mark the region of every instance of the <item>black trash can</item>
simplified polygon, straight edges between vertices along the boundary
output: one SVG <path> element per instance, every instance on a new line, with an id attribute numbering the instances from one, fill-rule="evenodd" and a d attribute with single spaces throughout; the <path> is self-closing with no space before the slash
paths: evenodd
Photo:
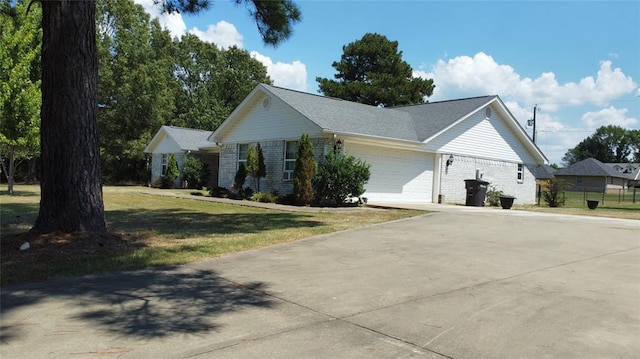
<path id="1" fill-rule="evenodd" d="M 466 199 L 465 206 L 484 206 L 486 194 L 489 182 L 478 179 L 465 179 Z"/>

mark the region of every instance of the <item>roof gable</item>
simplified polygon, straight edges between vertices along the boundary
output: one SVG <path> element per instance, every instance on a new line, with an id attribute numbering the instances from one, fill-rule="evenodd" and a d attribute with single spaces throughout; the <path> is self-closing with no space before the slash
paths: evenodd
<path id="1" fill-rule="evenodd" d="M 145 149 L 144 152 L 150 153 L 162 143 L 166 139 L 173 140 L 180 150 L 185 151 L 198 151 L 202 148 L 211 147 L 213 144 L 207 138 L 214 132 L 210 131 L 163 125 L 153 138 Z"/>

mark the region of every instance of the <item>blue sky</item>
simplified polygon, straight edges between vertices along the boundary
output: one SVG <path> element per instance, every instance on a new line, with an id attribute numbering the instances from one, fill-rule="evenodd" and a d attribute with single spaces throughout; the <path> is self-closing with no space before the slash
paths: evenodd
<path id="1" fill-rule="evenodd" d="M 245 49 L 266 65 L 275 85 L 317 94 L 316 77 L 334 78 L 335 70 L 331 64 L 342 56 L 342 46 L 359 39 L 367 32 L 382 34 L 391 40 L 398 41 L 403 57 L 414 69 L 414 75 L 434 79 L 436 89 L 429 102 L 482 95 L 499 95 L 520 123 L 531 133 L 525 122 L 533 116 L 533 107 L 537 104 L 537 143 L 551 163 L 560 163 L 564 153 L 603 125 L 612 124 L 635 129 L 640 127 L 640 1 L 590 1 L 473 1 L 341 1 L 297 0 L 304 19 L 295 26 L 292 38 L 276 48 L 264 45 L 244 6 L 229 0 L 215 0 L 209 10 L 197 15 L 160 15 L 159 20 L 176 36 L 189 32 L 221 47 L 236 45 Z M 155 17 L 152 0 L 137 0 Z"/>

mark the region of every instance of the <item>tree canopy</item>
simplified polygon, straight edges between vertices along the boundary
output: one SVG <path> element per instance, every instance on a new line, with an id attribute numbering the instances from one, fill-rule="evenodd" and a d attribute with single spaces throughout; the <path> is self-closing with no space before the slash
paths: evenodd
<path id="1" fill-rule="evenodd" d="M 633 130 L 614 125 L 600 126 L 591 136 L 590 135 L 573 148 L 568 150 L 565 154 L 562 160 L 565 165 L 570 165 L 588 158 L 594 158 L 604 163 L 617 163 L 640 162 L 640 130 Z"/>
<path id="2" fill-rule="evenodd" d="M 148 160 L 143 150 L 161 125 L 169 125 L 209 130 L 215 130 L 219 125 L 258 83 L 271 83 L 263 64 L 251 57 L 247 51 L 233 47 L 225 50 L 206 42 L 191 34 L 172 40 L 168 31 L 161 28 L 157 20 L 152 20 L 142 7 L 130 1 L 108 0 L 97 0 L 98 69 L 98 117 L 103 179 L 105 183 L 142 183 L 148 179 Z"/>
<path id="3" fill-rule="evenodd" d="M 367 33 L 362 38 L 343 47 L 343 54 L 339 62 L 333 62 L 332 66 L 336 69 L 335 80 L 317 77 L 320 91 L 324 95 L 375 106 L 393 106 L 414 104 L 425 102 L 425 97 L 431 96 L 435 87 L 432 79 L 425 79 L 413 77 L 413 71 L 410 65 L 402 59 L 402 51 L 398 51 L 398 42 L 389 40 L 385 36 L 375 33 Z"/>
<path id="4" fill-rule="evenodd" d="M 12 195 L 15 172 L 16 168 L 21 161 L 36 156 L 39 152 L 40 109 L 41 103 L 40 78 L 40 50 L 42 38 L 40 23 L 41 13 L 39 7 L 27 12 L 28 5 L 23 1 L 17 1 L 14 10 L 14 16 L 8 16 L 4 15 L 0 17 L 0 69 L 0 145 L 0 160 L 2 164 L 2 171 L 8 179 L 8 193 Z M 0 5 L 3 9 L 7 8 L 8 0 L 2 0 Z"/>

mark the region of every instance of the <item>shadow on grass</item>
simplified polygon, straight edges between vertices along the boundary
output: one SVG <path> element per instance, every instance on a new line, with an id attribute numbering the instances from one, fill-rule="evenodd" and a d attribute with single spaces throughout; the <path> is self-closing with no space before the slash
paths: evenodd
<path id="1" fill-rule="evenodd" d="M 33 191 L 24 191 L 14 190 L 13 194 L 9 195 L 7 190 L 2 190 L 4 191 L 0 191 L 0 195 L 14 196 L 17 197 L 33 197 L 40 196 L 40 193 Z"/>
<path id="2" fill-rule="evenodd" d="M 1 295 L 0 312 L 3 318 L 0 337 L 3 344 L 17 342 L 35 334 L 28 331 L 33 325 L 20 325 L 29 311 L 33 311 L 40 302 L 63 302 L 66 309 L 61 312 L 57 309 L 53 309 L 56 313 L 41 313 L 49 307 L 39 307 L 39 315 L 48 315 L 63 326 L 67 323 L 79 321 L 95 325 L 100 329 L 119 335 L 147 338 L 165 337 L 178 334 L 201 333 L 219 329 L 214 319 L 221 314 L 240 311 L 254 307 L 272 308 L 276 305 L 265 292 L 267 286 L 263 281 L 240 284 L 223 279 L 211 270 L 185 271 L 177 267 L 166 267 L 133 272 L 57 280 L 48 283 L 24 285 L 3 289 Z M 21 312 L 12 317 L 6 315 L 15 311 Z M 38 323 L 41 318 L 35 318 Z"/>
<path id="3" fill-rule="evenodd" d="M 224 213 L 212 214 L 181 209 L 138 210 L 110 211 L 106 215 L 110 226 L 119 231 L 132 232 L 138 232 L 151 231 L 160 235 L 168 235 L 180 238 L 185 238 L 190 236 L 243 233 L 255 233 L 263 231 L 279 229 L 322 226 L 322 222 L 310 219 L 310 215 L 286 212 L 268 213 Z"/>
<path id="4" fill-rule="evenodd" d="M 0 207 L 0 230 L 5 234 L 15 232 L 17 228 L 32 228 L 38 213 L 39 207 L 39 203 L 3 203 Z"/>

